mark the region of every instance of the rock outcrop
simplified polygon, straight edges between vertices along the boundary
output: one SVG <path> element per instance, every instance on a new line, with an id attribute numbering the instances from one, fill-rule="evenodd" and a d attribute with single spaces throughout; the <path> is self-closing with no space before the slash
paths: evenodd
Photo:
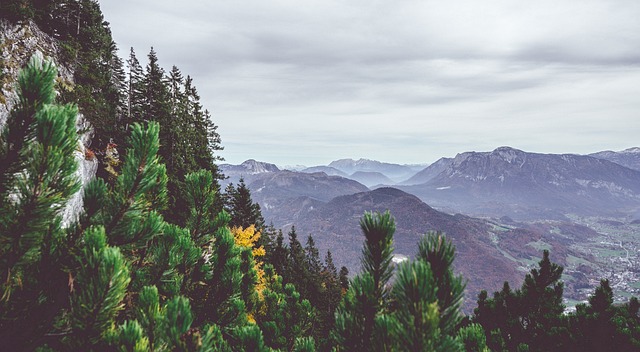
<path id="1" fill-rule="evenodd" d="M 4 126 L 17 98 L 15 90 L 19 72 L 33 55 L 44 60 L 48 60 L 53 62 L 58 70 L 57 89 L 73 87 L 73 69 L 60 63 L 60 51 L 57 41 L 42 31 L 31 21 L 20 24 L 13 24 L 0 19 L 0 130 Z M 89 148 L 93 134 L 93 130 L 82 114 L 78 114 L 77 129 L 81 136 L 79 144 L 75 154 L 79 167 L 76 173 L 82 184 L 82 189 L 72 197 L 67 206 L 63 211 L 63 226 L 67 226 L 77 218 L 83 207 L 82 195 L 84 187 L 94 178 L 98 167 L 98 162 Z"/>

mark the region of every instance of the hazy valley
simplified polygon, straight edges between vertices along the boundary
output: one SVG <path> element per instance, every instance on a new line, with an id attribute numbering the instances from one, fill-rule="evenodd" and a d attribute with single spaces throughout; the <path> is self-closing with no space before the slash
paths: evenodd
<path id="1" fill-rule="evenodd" d="M 225 182 L 237 183 L 241 176 L 262 208 L 266 222 L 285 230 L 293 226 L 304 236 L 312 234 L 321 251 L 332 250 L 338 264 L 347 266 L 352 273 L 357 272 L 363 238 L 358 227 L 359 217 L 367 210 L 390 210 L 397 220 L 398 227 L 395 239 L 395 252 L 400 259 L 414 256 L 418 237 L 428 231 L 442 231 L 449 235 L 457 249 L 456 269 L 469 279 L 466 304 L 472 306 L 480 289 L 499 290 L 504 280 L 519 286 L 525 272 L 536 266 L 543 249 L 549 249 L 553 260 L 564 266 L 565 296 L 569 303 L 585 300 L 601 278 L 609 278 L 620 301 L 640 292 L 639 252 L 640 246 L 640 172 L 637 168 L 640 154 L 638 147 L 619 152 L 602 152 L 589 155 L 562 155 L 529 153 L 508 147 L 502 147 L 490 152 L 465 152 L 452 157 L 444 157 L 430 165 L 400 165 L 361 159 L 357 160 L 343 159 L 329 164 L 283 171 L 277 165 L 250 160 L 240 165 L 221 164 L 222 171 L 229 177 Z"/>

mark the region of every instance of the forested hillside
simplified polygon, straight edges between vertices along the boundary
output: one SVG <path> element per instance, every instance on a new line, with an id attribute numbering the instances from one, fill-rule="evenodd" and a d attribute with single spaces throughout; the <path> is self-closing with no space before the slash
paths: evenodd
<path id="1" fill-rule="evenodd" d="M 151 49 L 143 66 L 132 48 L 125 64 L 116 56 L 116 47 L 97 1 L 38 1 L 12 0 L 1 3 L 1 18 L 15 28 L 29 24 L 41 27 L 63 54 L 60 58 L 30 58 L 15 83 L 16 98 L 0 134 L 0 344 L 7 351 L 541 351 L 601 350 L 634 351 L 640 349 L 640 304 L 634 296 L 623 305 L 614 305 L 609 281 L 603 280 L 592 296 L 573 313 L 564 313 L 562 269 L 545 250 L 537 267 L 527 274 L 521 288 L 513 290 L 506 281 L 502 290 L 491 295 L 480 291 L 474 315 L 465 316 L 461 309 L 467 279 L 454 273 L 455 248 L 443 233 L 431 232 L 416 240 L 415 257 L 401 262 L 393 261 L 396 220 L 388 211 L 358 213 L 360 229 L 365 239 L 360 258 L 361 271 L 350 276 L 346 268 L 336 269 L 332 252 L 319 253 L 312 236 L 297 233 L 294 226 L 287 234 L 266 224 L 244 181 L 220 190 L 221 175 L 216 165 L 222 145 L 211 115 L 200 103 L 193 79 L 174 67 L 167 73 L 159 66 L 157 53 Z M 78 114 L 83 114 L 96 131 L 88 158 L 98 158 L 101 167 L 96 178 L 83 188 L 75 175 L 78 164 L 73 152 L 79 147 Z M 62 210 L 76 192 L 83 192 L 83 209 L 71 224 L 62 224 Z M 73 82 L 61 84 L 54 61 L 73 69 Z"/>

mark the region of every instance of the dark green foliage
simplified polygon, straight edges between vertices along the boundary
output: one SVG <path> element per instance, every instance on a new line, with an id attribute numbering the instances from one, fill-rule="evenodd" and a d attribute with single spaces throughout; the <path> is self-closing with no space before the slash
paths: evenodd
<path id="1" fill-rule="evenodd" d="M 127 351 L 158 350 L 188 351 L 207 350 L 231 350 L 230 344 L 260 344 L 261 334 L 256 338 L 252 327 L 249 335 L 238 334 L 247 323 L 245 306 L 255 303 L 255 272 L 251 251 L 242 254 L 227 226 L 229 218 L 224 212 L 213 218 L 211 204 L 213 176 L 204 172 L 186 177 L 192 182 L 192 206 L 205 208 L 191 210 L 192 217 L 207 217 L 194 240 L 188 230 L 165 222 L 156 210 L 166 204 L 166 172 L 157 155 L 159 148 L 159 125 L 151 121 L 146 127 L 136 123 L 131 126 L 130 146 L 119 176 L 109 185 L 98 178 L 85 188 L 85 212 L 65 230 L 61 228 L 60 212 L 67 199 L 80 188 L 73 174 L 77 167 L 73 155 L 78 145 L 74 107 L 52 105 L 54 69 L 33 60 L 22 75 L 21 100 L 2 135 L 3 158 L 15 157 L 15 161 L 6 163 L 0 175 L 3 185 L 0 242 L 2 271 L 7 274 L 2 283 L 3 294 L 0 321 L 0 343 L 11 350 L 44 347 L 60 350 L 105 350 L 111 348 Z M 198 303 L 194 312 L 191 308 L 190 298 Z"/>
<path id="2" fill-rule="evenodd" d="M 253 312 L 258 300 L 258 294 L 255 289 L 258 279 L 255 260 L 253 259 L 252 250 L 251 248 L 241 248 L 240 256 L 241 260 L 240 271 L 243 273 L 240 288 L 241 298 L 245 305 L 247 312 Z"/>
<path id="3" fill-rule="evenodd" d="M 129 143 L 133 146 L 127 153 L 127 158 L 123 164 L 122 171 L 113 188 L 105 193 L 98 191 L 94 196 L 102 195 L 102 199 L 90 198 L 96 208 L 95 216 L 86 220 L 89 224 L 99 224 L 104 225 L 111 245 L 123 246 L 124 253 L 129 256 L 135 254 L 137 250 L 146 247 L 149 241 L 159 234 L 162 229 L 164 222 L 155 209 L 166 204 L 166 185 L 167 179 L 165 166 L 158 161 L 157 153 L 159 145 L 158 140 L 159 125 L 151 122 L 146 129 L 140 124 L 132 125 L 132 134 Z M 89 188 L 93 192 L 103 186 L 93 186 Z M 94 181 L 101 185 L 102 181 Z"/>
<path id="4" fill-rule="evenodd" d="M 442 321 L 448 317 L 439 308 L 439 302 L 437 293 L 444 288 L 437 285 L 437 280 L 429 264 L 421 260 L 410 263 L 403 263 L 398 270 L 395 280 L 393 291 L 393 297 L 397 303 L 396 312 L 386 319 L 392 320 L 387 324 L 387 330 L 392 338 L 392 346 L 398 350 L 411 351 L 421 350 L 436 351 L 462 351 L 459 343 L 450 333 L 455 332 L 441 329 Z"/>
<path id="5" fill-rule="evenodd" d="M 224 211 L 216 215 L 214 206 L 216 193 L 215 180 L 211 172 L 203 170 L 186 176 L 187 193 L 186 197 L 191 207 L 190 215 L 186 221 L 196 241 L 197 246 L 203 249 L 201 258 L 194 266 L 189 293 L 193 297 L 197 323 L 212 322 L 217 324 L 226 338 L 232 338 L 235 327 L 244 325 L 247 321 L 247 312 L 252 311 L 257 301 L 255 289 L 257 274 L 251 250 L 236 246 L 234 238 L 228 227 L 230 216 Z"/>
<path id="6" fill-rule="evenodd" d="M 52 84 L 57 72 L 50 63 L 42 63 L 32 58 L 27 67 L 20 73 L 18 85 L 18 101 L 3 130 L 0 139 L 0 270 L 3 274 L 0 286 L 2 295 L 0 301 L 0 342 L 4 347 L 19 346 L 29 346 L 42 337 L 60 309 L 68 303 L 65 296 L 66 285 L 57 281 L 66 276 L 61 266 L 53 264 L 62 257 L 67 259 L 61 242 L 62 234 L 60 212 L 63 205 L 80 186 L 74 175 L 77 166 L 72 155 L 79 141 L 75 129 L 76 108 L 68 105 L 64 106 L 52 105 L 55 95 Z"/>
<path id="7" fill-rule="evenodd" d="M 95 149 L 103 150 L 111 138 L 118 140 L 123 136 L 118 119 L 120 115 L 119 111 L 123 104 L 123 97 L 118 88 L 119 82 L 122 78 L 122 63 L 117 57 L 117 48 L 112 38 L 108 23 L 104 20 L 98 2 L 90 0 L 68 1 L 50 1 L 45 10 L 47 14 L 36 21 L 40 28 L 61 41 L 63 52 L 63 62 L 74 68 L 74 89 L 62 91 L 62 96 L 65 101 L 74 102 L 78 104 L 81 111 L 92 124 L 95 130 L 95 135 L 93 143 Z"/>
<path id="8" fill-rule="evenodd" d="M 22 21 L 33 18 L 35 15 L 35 9 L 34 5 L 30 4 L 32 1 L 22 0 L 3 0 L 0 4 L 0 17 L 8 20 L 11 22 L 17 22 Z"/>
<path id="9" fill-rule="evenodd" d="M 393 249 L 392 244 L 393 234 L 395 230 L 395 223 L 389 212 L 382 214 L 365 213 L 360 223 L 361 227 L 366 239 L 363 249 L 362 259 L 362 273 L 355 277 L 336 312 L 335 328 L 332 334 L 333 343 L 345 351 L 356 350 L 384 350 L 391 341 L 392 337 L 380 342 L 379 338 L 394 334 L 389 330 L 394 328 L 384 324 L 386 317 L 382 316 L 387 312 L 389 297 L 389 290 L 387 284 L 392 274 L 391 262 Z"/>
<path id="10" fill-rule="evenodd" d="M 348 273 L 349 275 L 348 269 L 344 266 L 342 266 L 339 273 L 339 279 L 341 288 L 344 293 L 349 288 L 349 284 Z"/>
<path id="11" fill-rule="evenodd" d="M 74 291 L 71 296 L 71 307 L 70 314 L 72 334 L 67 340 L 70 345 L 76 345 L 78 348 L 95 344 L 99 344 L 100 340 L 105 337 L 112 324 L 118 312 L 124 308 L 123 300 L 130 280 L 129 273 L 125 260 L 118 248 L 108 247 L 103 227 L 92 227 L 86 231 L 83 239 L 84 245 L 79 260 L 74 287 Z"/>
<path id="12" fill-rule="evenodd" d="M 127 62 L 128 70 L 128 82 L 122 86 L 126 108 L 121 121 L 122 128 L 127 129 L 135 121 L 158 121 L 161 125 L 159 154 L 166 165 L 169 178 L 168 187 L 170 211 L 163 213 L 166 219 L 182 226 L 189 215 L 184 210 L 188 209 L 188 200 L 184 198 L 186 184 L 182 181 L 187 174 L 201 170 L 211 171 L 216 180 L 222 178 L 214 162 L 222 158 L 214 154 L 221 149 L 219 136 L 208 112 L 204 111 L 199 101 L 199 96 L 191 78 L 184 78 L 178 68 L 174 66 L 168 76 L 159 64 L 157 54 L 152 48 L 148 56 L 148 63 L 143 70 L 132 48 Z M 216 203 L 217 209 L 221 211 L 220 204 Z M 213 187 L 219 187 L 216 181 Z"/>
<path id="13" fill-rule="evenodd" d="M 361 220 L 361 228 L 366 238 L 362 256 L 362 265 L 363 273 L 355 277 L 341 304 L 336 311 L 335 327 L 332 336 L 334 343 L 344 350 L 370 350 L 375 348 L 384 349 L 384 345 L 375 344 L 375 339 L 383 334 L 386 329 L 376 332 L 376 319 L 385 313 L 388 293 L 387 283 L 391 276 L 392 238 L 395 231 L 395 222 L 388 212 L 384 214 L 366 213 Z"/>
<path id="14" fill-rule="evenodd" d="M 532 269 L 526 277 L 521 289 L 513 292 L 506 282 L 502 291 L 494 293 L 494 299 L 488 299 L 485 291 L 480 294 L 475 314 L 476 321 L 482 325 L 487 333 L 487 340 L 490 348 L 498 349 L 503 342 L 508 350 L 515 350 L 526 345 L 530 350 L 541 351 L 556 350 L 561 342 L 561 336 L 566 334 L 566 330 L 563 326 L 562 319 L 564 308 L 562 301 L 563 285 L 560 281 L 563 268 L 549 261 L 549 252 L 545 250 L 538 269 Z M 498 332 L 502 338 L 496 339 L 497 335 L 490 335 L 494 331 Z"/>
<path id="15" fill-rule="evenodd" d="M 613 294 L 608 280 L 602 280 L 589 300 L 589 305 L 581 304 L 576 307 L 576 312 L 568 316 L 568 326 L 572 338 L 571 345 L 576 349 L 587 351 L 601 351 L 605 350 L 626 351 L 637 351 L 640 347 L 640 320 L 637 309 L 637 299 L 633 296 L 628 304 L 620 305 L 613 305 Z"/>
<path id="16" fill-rule="evenodd" d="M 234 338 L 236 339 L 237 343 L 235 350 L 240 351 L 245 351 L 266 352 L 270 350 L 265 344 L 262 332 L 258 326 L 254 325 L 249 325 L 238 328 L 234 332 Z"/>
<path id="17" fill-rule="evenodd" d="M 212 173 L 205 170 L 200 170 L 186 176 L 185 183 L 185 187 L 186 193 L 185 198 L 191 211 L 186 221 L 186 227 L 190 229 L 194 239 L 201 247 L 207 239 L 206 235 L 212 233 L 217 226 L 214 222 L 216 210 L 215 205 L 216 194 L 217 190 L 214 178 Z"/>
<path id="18" fill-rule="evenodd" d="M 215 234 L 215 244 L 210 253 L 204 253 L 209 258 L 203 267 L 204 275 L 202 283 L 194 288 L 194 294 L 197 319 L 202 322 L 210 321 L 216 323 L 224 330 L 236 325 L 242 325 L 246 321 L 245 304 L 240 295 L 240 289 L 243 275 L 240 270 L 241 262 L 241 249 L 236 246 L 233 236 L 227 227 L 221 227 Z"/>
<path id="19" fill-rule="evenodd" d="M 342 299 L 342 289 L 336 268 L 333 262 L 332 252 L 328 251 L 325 258 L 325 263 L 320 274 L 319 283 L 317 290 L 320 294 L 317 295 L 318 301 L 314 305 L 317 311 L 317 323 L 314 329 L 314 335 L 320 346 L 325 346 L 328 342 L 329 333 L 333 329 L 335 318 L 335 311 L 337 307 Z"/>
<path id="20" fill-rule="evenodd" d="M 167 351 L 209 351 L 213 348 L 220 350 L 229 350 L 228 344 L 224 340 L 217 326 L 205 326 L 201 329 L 193 329 L 193 316 L 188 299 L 181 296 L 177 296 L 169 300 L 160 308 L 158 292 L 154 286 L 144 287 L 140 293 L 138 309 L 135 315 L 138 320 L 126 321 L 117 329 L 110 332 L 108 339 L 111 345 L 118 346 L 119 350 L 134 351 L 140 350 Z"/>
<path id="21" fill-rule="evenodd" d="M 267 285 L 262 294 L 263 298 L 257 314 L 255 318 L 258 325 L 264 333 L 265 343 L 269 347 L 278 349 L 291 350 L 296 342 L 297 338 L 309 337 L 315 313 L 309 301 L 302 298 L 300 293 L 296 291 L 295 285 L 289 284 L 283 285 L 283 281 L 281 277 L 275 273 L 272 266 L 268 265 L 264 268 L 267 281 Z"/>
<path id="22" fill-rule="evenodd" d="M 365 274 L 356 276 L 353 280 L 340 305 L 336 311 L 336 317 L 334 331 L 332 331 L 332 343 L 340 350 L 348 351 L 355 350 L 366 350 L 372 348 L 372 334 L 366 334 L 364 327 L 367 323 L 372 331 L 375 322 L 365 320 L 369 317 L 375 316 L 377 312 L 372 308 L 377 306 L 372 293 L 375 289 L 374 283 L 371 275 Z"/>
<path id="23" fill-rule="evenodd" d="M 559 281 L 563 268 L 549 261 L 549 251 L 544 251 L 538 269 L 533 269 L 526 277 L 521 290 L 512 291 L 506 282 L 502 290 L 494 293 L 493 298 L 488 298 L 486 290 L 480 293 L 474 319 L 483 326 L 488 346 L 494 350 L 543 351 L 636 351 L 640 345 L 640 320 L 637 314 L 637 299 L 632 298 L 628 304 L 619 306 L 613 305 L 613 293 L 607 280 L 602 280 L 600 285 L 589 299 L 589 304 L 578 304 L 575 313 L 565 314 L 562 302 L 562 285 Z"/>
<path id="24" fill-rule="evenodd" d="M 308 236 L 304 248 L 300 242 L 295 227 L 289 231 L 289 247 L 284 247 L 282 232 L 278 234 L 273 254 L 268 259 L 274 268 L 279 267 L 285 284 L 293 284 L 300 293 L 301 297 L 308 300 L 315 309 L 314 321 L 311 328 L 313 336 L 319 347 L 323 348 L 327 345 L 329 333 L 333 326 L 335 310 L 342 297 L 342 292 L 337 272 L 330 251 L 327 255 L 323 264 L 312 236 Z"/>
<path id="25" fill-rule="evenodd" d="M 289 252 L 287 247 L 284 242 L 284 236 L 282 230 L 278 230 L 275 245 L 272 251 L 267 251 L 266 257 L 267 255 L 266 261 L 272 264 L 276 272 L 284 276 L 287 272 L 287 267 Z"/>
<path id="26" fill-rule="evenodd" d="M 143 285 L 152 285 L 157 286 L 160 292 L 163 297 L 171 297 L 180 293 L 184 288 L 189 279 L 193 275 L 193 271 L 201 255 L 201 250 L 195 245 L 188 231 L 174 225 L 165 225 L 162 234 L 149 243 L 148 247 L 144 251 L 144 255 L 135 264 L 140 268 L 135 273 L 136 282 L 134 284 L 134 289 L 138 289 Z"/>
<path id="27" fill-rule="evenodd" d="M 145 286 L 140 291 L 138 299 L 139 300 L 138 307 L 134 314 L 136 321 L 133 321 L 144 330 L 144 333 L 140 335 L 146 337 L 148 346 L 152 349 L 156 347 L 162 338 L 160 335 L 160 331 L 162 328 L 160 304 L 158 289 L 154 286 Z"/>
<path id="28" fill-rule="evenodd" d="M 288 234 L 289 238 L 289 249 L 288 260 L 284 275 L 285 275 L 287 283 L 293 283 L 300 291 L 302 295 L 306 297 L 309 293 L 309 287 L 308 283 L 310 280 L 310 274 L 305 251 L 298 239 L 298 235 L 293 225 Z"/>
<path id="29" fill-rule="evenodd" d="M 108 24 L 104 19 L 97 1 L 89 0 L 38 0 L 34 1 L 8 0 L 0 3 L 0 15 L 14 22 L 32 20 L 46 33 L 59 40 L 59 45 L 62 50 L 62 62 L 74 69 L 74 88 L 60 92 L 63 101 L 76 103 L 95 128 L 94 146 L 98 149 L 104 149 L 110 138 L 119 139 L 122 135 L 118 122 L 119 110 L 123 105 L 124 99 L 118 87 L 122 79 L 122 63 L 117 56 L 117 49 L 113 41 Z"/>
<path id="30" fill-rule="evenodd" d="M 304 249 L 306 266 L 309 273 L 309 291 L 314 290 L 318 291 L 319 287 L 311 287 L 314 286 L 321 286 L 320 281 L 320 277 L 322 270 L 322 263 L 320 257 L 319 252 L 311 235 L 310 234 L 307 238 L 306 244 Z"/>
<path id="31" fill-rule="evenodd" d="M 464 346 L 464 351 L 473 352 L 489 352 L 486 342 L 486 337 L 483 329 L 481 325 L 475 323 L 461 328 L 458 332 L 458 337 L 460 341 Z"/>
<path id="32" fill-rule="evenodd" d="M 392 244 L 393 234 L 395 231 L 395 222 L 389 212 L 382 214 L 365 213 L 360 222 L 360 226 L 366 238 L 365 245 L 362 252 L 362 270 L 372 276 L 375 293 L 374 291 L 375 298 L 379 305 L 384 305 L 386 300 L 387 293 L 386 284 L 392 276 L 392 265 L 391 267 L 393 249 Z"/>
<path id="33" fill-rule="evenodd" d="M 446 240 L 445 236 L 440 233 L 430 233 L 420 240 L 417 259 L 423 261 L 428 264 L 433 275 L 433 285 L 439 288 L 436 294 L 438 304 L 438 308 L 440 315 L 440 328 L 443 334 L 451 336 L 455 336 L 455 330 L 462 318 L 460 310 L 464 294 L 465 283 L 463 277 L 454 275 L 452 266 L 455 255 L 455 249 L 451 242 Z"/>
<path id="34" fill-rule="evenodd" d="M 640 347 L 640 304 L 635 297 L 622 306 L 614 304 L 610 283 L 604 279 L 586 304 L 578 305 L 575 313 L 565 315 L 562 299 L 561 267 L 551 262 L 546 250 L 538 268 L 530 271 L 520 290 L 513 291 L 507 284 L 490 299 L 484 290 L 480 295 L 473 323 L 461 320 L 460 307 L 464 285 L 462 278 L 453 274 L 454 247 L 442 234 L 429 234 L 420 241 L 416 260 L 398 265 L 393 282 L 392 247 L 395 222 L 389 213 L 366 213 L 360 224 L 366 239 L 362 257 L 363 272 L 349 282 L 346 268 L 337 271 L 330 251 L 323 263 L 311 235 L 303 248 L 293 227 L 286 246 L 281 230 L 265 229 L 266 258 L 284 275 L 280 277 L 271 265 L 265 265 L 266 288 L 257 293 L 258 272 L 251 250 L 237 246 L 228 226 L 234 217 L 221 210 L 216 170 L 205 167 L 212 159 L 210 148 L 204 157 L 184 158 L 180 155 L 191 148 L 153 120 L 145 124 L 134 122 L 152 118 L 147 111 L 118 107 L 130 134 L 120 173 L 108 183 L 98 178 L 84 189 L 85 210 L 76 223 L 62 225 L 60 213 L 70 196 L 80 189 L 74 174 L 77 167 L 73 155 L 79 145 L 75 125 L 76 107 L 54 105 L 54 67 L 33 60 L 20 76 L 19 100 L 0 136 L 0 287 L 0 347 L 9 350 L 230 351 L 313 350 L 474 351 L 500 350 L 519 351 L 637 351 Z M 141 77 L 137 104 L 147 104 L 154 93 L 157 120 L 168 103 L 167 122 L 197 126 L 197 120 L 171 121 L 173 116 L 191 116 L 200 110 L 196 91 L 175 66 L 167 79 L 158 65 Z M 243 182 L 229 194 L 239 224 L 265 226 Z M 47 2 L 25 7 L 25 16 L 43 16 L 41 9 L 58 4 L 57 11 L 70 11 L 82 30 L 100 11 L 83 18 L 92 5 L 84 1 L 55 3 Z M 184 175 L 184 181 L 168 196 L 168 171 L 158 154 L 163 154 L 175 174 Z M 215 126 L 204 124 L 192 135 L 215 144 Z M 68 23 L 51 22 L 60 38 L 72 38 Z M 165 221 L 160 211 L 172 212 L 177 205 L 181 210 L 177 223 Z M 123 72 L 111 68 L 113 78 L 122 83 Z M 78 61 L 82 56 L 82 46 L 77 46 Z"/>
<path id="35" fill-rule="evenodd" d="M 363 272 L 354 278 L 336 312 L 335 327 L 331 334 L 334 345 L 338 350 L 399 351 L 461 351 L 463 347 L 456 324 L 460 321 L 459 305 L 464 287 L 462 279 L 453 275 L 451 266 L 455 253 L 452 245 L 441 234 L 429 234 L 422 239 L 417 260 L 401 264 L 396 273 L 395 280 L 391 290 L 388 283 L 391 276 L 392 242 L 395 225 L 394 220 L 388 212 L 383 214 L 366 213 L 361 222 L 361 227 L 366 238 L 362 260 Z"/>
<path id="36" fill-rule="evenodd" d="M 316 345 L 314 339 L 310 337 L 302 337 L 304 338 L 300 338 L 296 339 L 294 346 L 293 345 L 292 351 L 299 352 L 312 352 L 316 351 Z"/>
<path id="37" fill-rule="evenodd" d="M 149 344 L 148 338 L 144 334 L 146 333 L 137 321 L 126 321 L 121 325 L 119 326 L 116 333 L 111 334 L 108 338 L 110 340 L 110 344 L 118 351 L 125 352 L 140 352 L 152 350 L 153 346 Z"/>
<path id="38" fill-rule="evenodd" d="M 226 195 L 226 209 L 231 216 L 230 227 L 238 227 L 247 228 L 254 224 L 257 230 L 261 230 L 264 226 L 264 220 L 261 213 L 260 206 L 252 201 L 250 191 L 247 187 L 242 177 L 235 188 L 233 184 L 229 184 L 225 190 Z"/>
<path id="39" fill-rule="evenodd" d="M 136 56 L 133 48 L 131 47 L 129 57 L 126 62 L 127 66 L 127 76 L 125 88 L 125 92 L 127 109 L 121 122 L 125 130 L 128 131 L 130 125 L 137 121 L 142 121 L 143 117 L 144 97 L 145 97 L 144 72 L 140 63 Z"/>
<path id="40" fill-rule="evenodd" d="M 594 295 L 590 296 L 588 301 L 590 305 L 593 312 L 600 313 L 604 312 L 612 306 L 613 302 L 613 292 L 609 284 L 609 280 L 603 279 L 600 284 L 596 289 Z"/>

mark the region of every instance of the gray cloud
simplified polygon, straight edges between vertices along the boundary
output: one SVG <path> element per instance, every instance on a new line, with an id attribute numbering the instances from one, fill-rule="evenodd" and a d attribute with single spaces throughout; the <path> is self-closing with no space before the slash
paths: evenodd
<path id="1" fill-rule="evenodd" d="M 634 0 L 531 1 L 489 0 L 418 1 L 414 0 L 386 1 L 335 0 L 313 1 L 185 1 L 181 2 L 140 0 L 122 2 L 111 0 L 100 3 L 124 56 L 133 45 L 141 60 L 152 45 L 167 69 L 173 64 L 194 77 L 205 106 L 212 111 L 225 145 L 224 155 L 231 163 L 253 158 L 285 164 L 314 164 L 344 157 L 363 157 L 396 162 L 426 162 L 468 150 L 488 150 L 505 144 L 531 151 L 587 153 L 605 149 L 622 149 L 638 144 L 640 100 L 637 96 L 640 86 L 640 3 Z"/>

